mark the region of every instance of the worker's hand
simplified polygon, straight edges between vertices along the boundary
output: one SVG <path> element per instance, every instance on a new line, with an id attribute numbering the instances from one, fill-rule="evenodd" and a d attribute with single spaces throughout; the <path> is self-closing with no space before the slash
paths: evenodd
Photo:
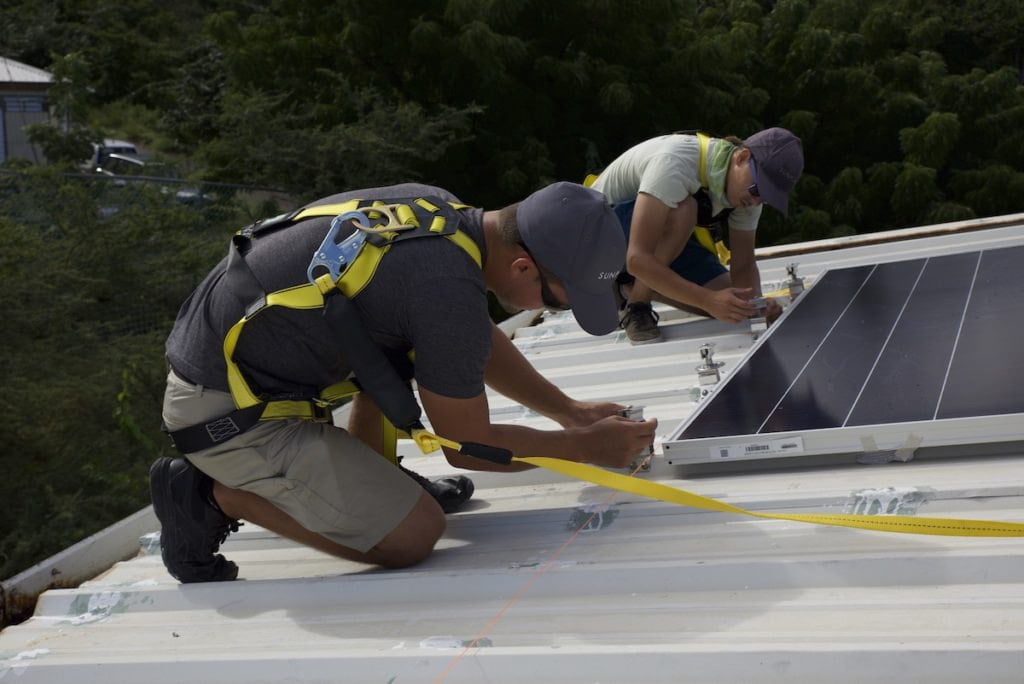
<path id="1" fill-rule="evenodd" d="M 626 407 L 612 402 L 593 402 L 573 400 L 564 414 L 551 415 L 550 417 L 555 420 L 563 427 L 584 427 L 609 416 L 615 415 Z"/>
<path id="2" fill-rule="evenodd" d="M 712 291 L 703 308 L 716 319 L 731 322 L 740 322 L 748 318 L 756 312 L 756 308 L 748 302 L 754 291 L 750 288 L 724 288 L 726 289 Z"/>
<path id="3" fill-rule="evenodd" d="M 766 308 L 766 323 L 770 325 L 782 314 L 783 310 L 782 306 L 773 298 L 765 298 Z"/>
<path id="4" fill-rule="evenodd" d="M 639 454 L 652 444 L 657 426 L 657 419 L 650 419 L 639 421 L 628 419 L 617 415 L 604 418 L 587 427 L 578 429 L 579 445 L 585 462 L 601 466 L 617 468 L 627 467 Z"/>

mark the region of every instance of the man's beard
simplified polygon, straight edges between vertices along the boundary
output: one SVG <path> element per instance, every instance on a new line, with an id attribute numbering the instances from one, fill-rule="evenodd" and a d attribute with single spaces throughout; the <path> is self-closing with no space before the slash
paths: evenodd
<path id="1" fill-rule="evenodd" d="M 509 315 L 513 315 L 519 313 L 525 309 L 515 306 L 503 298 L 499 297 L 495 294 L 495 299 L 499 304 Z"/>

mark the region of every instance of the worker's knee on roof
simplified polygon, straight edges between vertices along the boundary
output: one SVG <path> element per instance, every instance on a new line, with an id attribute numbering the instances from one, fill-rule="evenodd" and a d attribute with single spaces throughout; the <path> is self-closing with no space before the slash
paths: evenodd
<path id="1" fill-rule="evenodd" d="M 410 566 L 419 563 L 428 557 L 445 530 L 446 523 L 444 514 L 439 505 L 425 490 L 414 507 L 399 526 L 388 535 L 374 548 L 372 553 L 376 562 L 384 567 L 395 568 Z"/>

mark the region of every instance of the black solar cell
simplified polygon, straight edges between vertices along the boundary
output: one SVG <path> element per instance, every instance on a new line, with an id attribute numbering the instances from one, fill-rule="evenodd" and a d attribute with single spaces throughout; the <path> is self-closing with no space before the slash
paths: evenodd
<path id="1" fill-rule="evenodd" d="M 937 415 L 938 419 L 984 415 L 999 415 L 1024 412 L 1024 247 L 982 251 L 977 274 L 973 286 Z"/>

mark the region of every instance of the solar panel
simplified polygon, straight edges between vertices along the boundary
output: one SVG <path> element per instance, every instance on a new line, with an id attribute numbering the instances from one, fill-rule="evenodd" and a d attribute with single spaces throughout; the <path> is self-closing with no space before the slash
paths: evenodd
<path id="1" fill-rule="evenodd" d="M 701 463 L 816 454 L 887 451 L 906 452 L 925 446 L 1024 440 L 1024 245 L 826 271 L 753 346 L 739 366 L 663 445 L 668 463 Z"/>

